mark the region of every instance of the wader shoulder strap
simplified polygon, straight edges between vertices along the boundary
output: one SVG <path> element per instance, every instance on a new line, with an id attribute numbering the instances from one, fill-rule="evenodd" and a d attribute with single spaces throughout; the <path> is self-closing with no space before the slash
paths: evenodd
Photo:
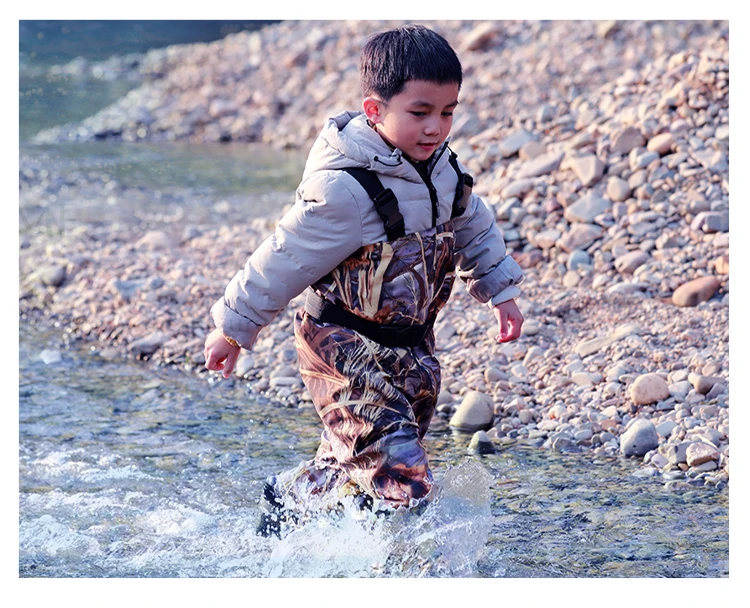
<path id="1" fill-rule="evenodd" d="M 457 174 L 458 180 L 452 210 L 451 219 L 462 215 L 465 211 L 470 198 L 474 182 L 473 178 L 470 174 L 462 172 L 458 166 L 457 155 L 450 149 L 449 162 Z"/>
<path id="2" fill-rule="evenodd" d="M 355 178 L 366 191 L 373 201 L 376 211 L 383 221 L 388 241 L 394 241 L 404 236 L 405 232 L 404 220 L 398 208 L 398 201 L 390 188 L 385 189 L 375 173 L 363 168 L 346 168 L 342 169 Z"/>

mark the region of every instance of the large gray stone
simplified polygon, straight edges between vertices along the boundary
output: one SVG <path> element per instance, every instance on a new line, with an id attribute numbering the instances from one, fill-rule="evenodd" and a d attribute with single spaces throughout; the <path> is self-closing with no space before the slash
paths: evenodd
<path id="1" fill-rule="evenodd" d="M 658 445 L 658 434 L 653 424 L 648 419 L 638 418 L 631 425 L 622 435 L 620 439 L 620 450 L 626 456 L 642 456 L 651 450 L 655 449 Z"/>
<path id="2" fill-rule="evenodd" d="M 494 415 L 492 399 L 487 395 L 478 391 L 469 391 L 466 395 L 450 420 L 449 425 L 458 430 L 473 432 L 480 430 L 486 430 L 491 427 Z"/>

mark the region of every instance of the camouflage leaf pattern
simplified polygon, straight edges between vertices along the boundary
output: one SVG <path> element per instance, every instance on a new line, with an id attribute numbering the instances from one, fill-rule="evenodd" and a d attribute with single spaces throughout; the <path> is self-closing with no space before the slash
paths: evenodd
<path id="1" fill-rule="evenodd" d="M 335 496 L 353 483 L 362 491 L 395 507 L 406 506 L 428 494 L 432 486 L 432 478 L 422 441 L 434 412 L 440 388 L 440 366 L 434 355 L 434 336 L 431 330 L 421 344 L 412 348 L 388 348 L 348 328 L 316 321 L 301 309 L 295 317 L 295 335 L 301 374 L 324 426 L 320 446 L 314 459 L 278 476 L 277 483 L 285 501 L 302 504 L 306 496 Z M 380 242 L 362 248 L 310 288 L 359 316 L 384 324 L 414 325 L 432 322 L 448 299 L 455 279 L 453 258 L 454 236 L 452 221 L 434 228 L 408 235 L 392 242 Z"/>

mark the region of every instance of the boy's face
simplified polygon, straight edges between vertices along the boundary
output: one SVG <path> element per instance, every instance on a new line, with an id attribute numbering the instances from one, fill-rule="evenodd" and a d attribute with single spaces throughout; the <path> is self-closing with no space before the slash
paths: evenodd
<path id="1" fill-rule="evenodd" d="M 453 119 L 453 112 L 458 102 L 459 85 L 455 83 L 443 84 L 419 80 L 407 82 L 403 91 L 386 102 L 370 96 L 363 101 L 363 108 L 370 122 L 374 124 L 377 131 L 386 141 L 413 160 L 419 161 L 428 159 L 437 148 L 444 142 L 450 131 Z"/>

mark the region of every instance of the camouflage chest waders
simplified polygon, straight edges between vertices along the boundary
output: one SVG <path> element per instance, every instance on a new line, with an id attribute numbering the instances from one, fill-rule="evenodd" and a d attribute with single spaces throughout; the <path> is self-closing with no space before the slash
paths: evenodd
<path id="1" fill-rule="evenodd" d="M 448 299 L 455 279 L 453 218 L 462 213 L 471 190 L 471 177 L 459 171 L 453 155 L 451 161 L 459 177 L 451 220 L 423 231 L 403 236 L 403 223 L 393 194 L 373 198 L 381 207 L 389 240 L 364 246 L 310 288 L 306 307 L 295 316 L 295 335 L 301 375 L 324 425 L 320 445 L 314 459 L 276 477 L 276 490 L 286 506 L 319 500 L 318 506 L 334 506 L 341 494 L 363 492 L 394 507 L 406 506 L 430 493 L 432 478 L 422 441 L 435 410 L 441 379 L 439 362 L 434 355 L 433 322 Z M 343 317 L 346 324 L 326 322 Z"/>

